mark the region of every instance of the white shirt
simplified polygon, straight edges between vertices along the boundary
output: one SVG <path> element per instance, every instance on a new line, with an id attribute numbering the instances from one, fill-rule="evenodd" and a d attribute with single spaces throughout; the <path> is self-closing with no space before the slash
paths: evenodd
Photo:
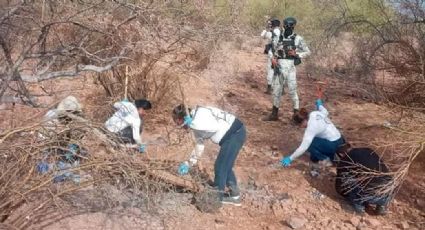
<path id="1" fill-rule="evenodd" d="M 198 107 L 191 112 L 192 122 L 189 127 L 193 130 L 196 142 L 195 149 L 191 152 L 190 162 L 192 165 L 196 163 L 198 159 L 202 154 L 204 150 L 204 140 L 209 139 L 214 143 L 218 144 L 226 133 L 230 128 L 236 118 L 235 116 L 231 114 L 214 107 Z"/>
<path id="2" fill-rule="evenodd" d="M 139 115 L 138 111 L 136 107 L 133 103 L 129 102 L 116 102 L 113 107 L 119 110 L 115 112 L 112 117 L 105 122 L 105 126 L 110 132 L 117 133 L 122 130 L 130 126 L 132 127 L 132 132 L 134 141 L 138 144 L 142 144 L 140 133 L 140 128 L 142 121 Z"/>
<path id="3" fill-rule="evenodd" d="M 265 39 L 267 39 L 270 44 L 272 41 L 272 39 L 276 38 L 278 39 L 280 37 L 281 31 L 279 27 L 275 27 L 273 30 L 273 32 L 264 30 L 262 31 L 261 36 L 262 37 Z M 273 53 L 271 49 L 270 48 L 268 55 L 269 58 L 271 58 L 273 57 Z"/>
<path id="4" fill-rule="evenodd" d="M 309 118 L 308 122 L 301 145 L 297 148 L 295 152 L 289 157 L 293 160 L 298 157 L 302 155 L 310 146 L 314 138 L 316 137 L 324 139 L 331 141 L 335 141 L 342 137 L 339 131 L 328 117 L 328 112 L 324 106 L 320 106 L 318 111 L 314 111 L 309 114 Z"/>

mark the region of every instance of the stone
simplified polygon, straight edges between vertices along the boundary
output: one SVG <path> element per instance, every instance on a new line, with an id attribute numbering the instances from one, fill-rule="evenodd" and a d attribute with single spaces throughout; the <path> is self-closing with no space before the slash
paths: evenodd
<path id="1" fill-rule="evenodd" d="M 355 227 L 357 227 L 360 223 L 360 218 L 358 216 L 354 216 L 347 222 L 353 225 Z"/>
<path id="2" fill-rule="evenodd" d="M 296 210 L 298 213 L 302 214 L 306 214 L 307 212 L 307 210 L 306 209 L 301 207 L 297 207 Z"/>
<path id="3" fill-rule="evenodd" d="M 214 220 L 216 224 L 223 224 L 226 222 L 220 219 L 216 219 Z"/>
<path id="4" fill-rule="evenodd" d="M 402 223 L 401 221 L 400 228 L 403 229 L 409 229 L 410 227 L 409 223 L 407 221 L 403 221 Z"/>
<path id="5" fill-rule="evenodd" d="M 418 199 L 420 198 L 416 199 L 416 203 L 419 207 L 424 208 L 425 208 L 425 200 L 423 199 Z"/>
<path id="6" fill-rule="evenodd" d="M 283 210 L 281 205 L 279 204 L 281 203 L 277 203 L 277 202 L 273 204 L 272 207 L 273 214 L 277 217 L 285 215 L 284 214 L 284 210 Z"/>
<path id="7" fill-rule="evenodd" d="M 307 222 L 308 221 L 302 218 L 294 217 L 292 217 L 290 218 L 286 221 L 289 227 L 291 227 L 293 229 L 297 229 L 303 227 Z"/>
<path id="8" fill-rule="evenodd" d="M 366 224 L 367 224 L 373 227 L 376 227 L 381 225 L 381 222 L 379 220 L 372 218 L 368 218 L 365 220 Z"/>

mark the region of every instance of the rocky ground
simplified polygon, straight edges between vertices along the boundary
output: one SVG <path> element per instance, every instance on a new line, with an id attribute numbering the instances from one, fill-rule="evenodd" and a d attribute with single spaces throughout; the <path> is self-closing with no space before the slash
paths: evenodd
<path id="1" fill-rule="evenodd" d="M 248 140 L 237 160 L 235 168 L 242 192 L 242 207 L 224 206 L 215 213 L 201 213 L 191 202 L 192 194 L 171 192 L 160 198 L 159 206 L 152 212 L 141 206 L 127 206 L 88 213 L 72 215 L 54 223 L 39 224 L 37 228 L 50 229 L 425 229 L 425 184 L 423 162 L 413 165 L 411 172 L 403 187 L 390 206 L 388 215 L 382 217 L 369 214 L 358 217 L 334 190 L 335 168 L 322 169 L 318 177 L 311 177 L 308 157 L 304 156 L 296 161 L 288 168 L 283 168 L 277 163 L 282 156 L 288 154 L 298 146 L 304 131 L 290 123 L 290 118 L 292 114 L 291 103 L 287 95 L 283 96 L 280 112 L 280 121 L 268 123 L 260 121 L 261 117 L 267 114 L 271 105 L 270 96 L 263 93 L 265 86 L 265 57 L 262 53 L 262 47 L 255 41 L 236 48 L 232 43 L 224 43 L 214 54 L 208 67 L 199 77 L 188 79 L 185 90 L 186 100 L 189 105 L 214 105 L 237 114 L 246 125 L 248 132 Z M 378 138 L 383 123 L 391 120 L 396 115 L 388 107 L 371 103 L 357 97 L 346 91 L 338 78 L 331 79 L 326 94 L 326 105 L 334 122 L 342 131 L 349 140 L 353 140 L 358 145 L 365 145 L 369 140 Z M 306 72 L 302 66 L 298 70 L 298 82 L 301 105 L 311 107 L 314 100 L 315 81 L 325 78 Z M 151 147 L 147 154 L 152 157 L 180 160 L 185 159 L 191 148 L 190 143 L 171 148 Z M 145 127 L 147 136 L 160 136 L 164 134 L 164 125 L 171 125 L 171 119 L 164 122 L 152 114 L 147 117 Z M 99 117 L 101 104 L 92 102 L 102 98 L 97 92 L 79 94 L 85 102 L 90 102 L 86 107 L 90 116 Z M 218 147 L 208 143 L 202 161 L 204 166 L 211 172 Z"/>

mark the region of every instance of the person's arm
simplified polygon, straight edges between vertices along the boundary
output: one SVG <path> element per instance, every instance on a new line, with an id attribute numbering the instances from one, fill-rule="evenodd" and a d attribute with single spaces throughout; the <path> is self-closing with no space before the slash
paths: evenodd
<path id="1" fill-rule="evenodd" d="M 328 110 L 322 105 L 319 105 L 318 107 L 318 111 L 319 111 L 326 116 L 330 115 L 329 114 Z"/>
<path id="2" fill-rule="evenodd" d="M 143 145 L 140 133 L 140 129 L 141 121 L 142 120 L 133 118 L 131 119 L 126 119 L 126 121 L 130 123 L 132 127 L 133 138 L 135 142 L 139 145 Z M 129 117 L 131 116 L 126 116 Z"/>
<path id="3" fill-rule="evenodd" d="M 311 52 L 304 40 L 300 35 L 299 37 L 299 45 L 297 47 L 296 51 L 297 55 L 301 58 L 304 58 L 310 55 L 311 53 Z"/>
<path id="4" fill-rule="evenodd" d="M 207 132 L 204 131 L 194 130 L 194 136 L 196 144 L 195 147 L 192 152 L 191 152 L 189 161 L 191 166 L 195 165 L 198 161 L 199 159 L 202 155 L 205 147 L 203 141 L 204 143 L 204 136 L 208 136 Z"/>
<path id="5" fill-rule="evenodd" d="M 303 139 L 300 145 L 290 157 L 290 158 L 292 161 L 294 160 L 306 152 L 310 146 L 316 134 L 311 128 L 307 127 L 307 128 L 304 134 Z"/>

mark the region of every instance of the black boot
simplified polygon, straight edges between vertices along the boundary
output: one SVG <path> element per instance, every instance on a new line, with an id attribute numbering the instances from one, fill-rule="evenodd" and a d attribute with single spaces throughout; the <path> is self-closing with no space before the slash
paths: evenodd
<path id="1" fill-rule="evenodd" d="M 268 94 L 270 95 L 272 91 L 271 85 L 267 85 L 267 90 L 263 93 Z"/>
<path id="2" fill-rule="evenodd" d="M 377 215 L 386 215 L 387 213 L 387 211 L 386 206 L 382 205 L 377 205 L 375 211 Z"/>
<path id="3" fill-rule="evenodd" d="M 271 114 L 267 116 L 262 119 L 264 121 L 277 121 L 278 119 L 278 111 L 279 109 L 277 107 L 273 106 L 272 111 L 272 113 Z"/>
<path id="4" fill-rule="evenodd" d="M 298 109 L 294 109 L 293 111 L 293 115 L 292 118 L 294 122 L 296 121 L 296 117 L 298 114 L 299 110 Z"/>

